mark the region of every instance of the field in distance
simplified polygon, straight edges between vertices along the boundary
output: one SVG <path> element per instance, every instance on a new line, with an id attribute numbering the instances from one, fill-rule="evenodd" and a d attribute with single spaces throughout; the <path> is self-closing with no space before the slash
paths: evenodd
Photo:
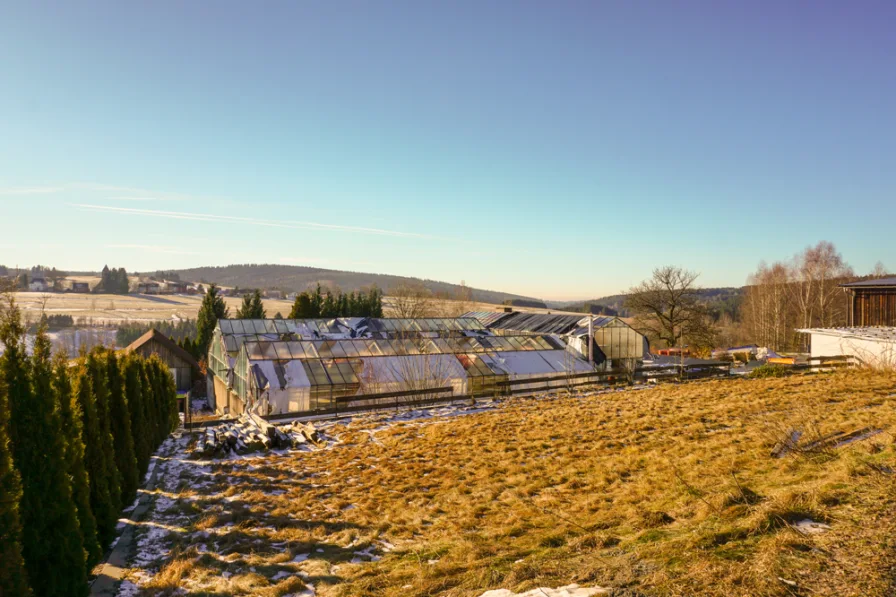
<path id="1" fill-rule="evenodd" d="M 585 587 L 603 587 L 613 596 L 893 596 L 896 559 L 896 444 L 896 373 L 849 372 L 778 379 L 713 381 L 635 390 L 509 400 L 491 408 L 417 419 L 382 415 L 336 424 L 327 431 L 336 441 L 328 449 L 211 461 L 190 460 L 188 437 L 168 443 L 150 520 L 141 524 L 138 553 L 128 573 L 127 595 L 286 595 L 419 597 L 435 595 L 478 597 L 491 588 L 520 592 L 575 583 Z M 776 459 L 770 452 L 796 429 L 803 433 L 795 449 Z M 832 433 L 863 432 L 828 440 Z"/>
<path id="2" fill-rule="evenodd" d="M 126 322 L 148 322 L 166 320 L 196 319 L 202 300 L 202 296 L 170 295 L 109 295 L 18 292 L 15 297 L 26 317 L 35 321 L 43 309 L 50 315 L 69 314 L 77 321 L 82 319 L 95 324 L 116 324 Z M 503 308 L 496 304 L 430 299 L 432 316 L 455 317 L 468 311 L 494 311 Z M 274 317 L 278 312 L 287 318 L 292 307 L 292 301 L 264 299 L 264 304 L 268 317 Z M 224 297 L 233 317 L 242 302 L 241 297 Z M 391 297 L 384 297 L 384 314 L 388 317 L 396 316 Z M 513 309 L 534 312 L 560 312 L 555 310 L 524 308 Z"/>

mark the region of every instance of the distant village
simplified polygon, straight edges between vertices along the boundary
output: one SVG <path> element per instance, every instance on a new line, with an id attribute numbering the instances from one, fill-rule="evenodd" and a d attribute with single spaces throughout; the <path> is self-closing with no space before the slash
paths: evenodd
<path id="1" fill-rule="evenodd" d="M 106 271 L 115 272 L 116 270 L 105 270 L 101 276 L 70 276 L 52 269 L 37 267 L 27 271 L 12 271 L 0 265 L 0 282 L 5 282 L 7 286 L 22 292 L 74 294 L 124 294 L 200 296 L 205 294 L 207 284 L 168 279 L 152 275 L 128 275 L 124 271 L 122 279 L 127 279 L 127 293 L 121 287 L 111 290 L 104 285 L 104 276 Z M 274 289 L 265 289 L 261 291 L 263 298 L 273 300 L 294 300 L 297 294 Z M 219 288 L 219 296 L 242 296 L 256 289 Z"/>

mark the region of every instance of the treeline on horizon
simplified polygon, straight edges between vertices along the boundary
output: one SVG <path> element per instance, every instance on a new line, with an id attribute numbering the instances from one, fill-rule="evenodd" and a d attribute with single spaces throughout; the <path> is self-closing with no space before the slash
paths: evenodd
<path id="1" fill-rule="evenodd" d="M 89 593 L 88 576 L 116 537 L 116 526 L 123 507 L 134 501 L 153 454 L 178 424 L 176 393 L 173 377 L 165 364 L 156 355 L 147 359 L 135 354 L 124 355 L 99 347 L 72 362 L 63 354 L 52 355 L 46 322 L 40 324 L 31 357 L 25 347 L 26 330 L 20 309 L 9 294 L 0 305 L 0 340 L 6 348 L 0 359 L 0 595 L 45 597 L 56 596 L 85 596 Z"/>

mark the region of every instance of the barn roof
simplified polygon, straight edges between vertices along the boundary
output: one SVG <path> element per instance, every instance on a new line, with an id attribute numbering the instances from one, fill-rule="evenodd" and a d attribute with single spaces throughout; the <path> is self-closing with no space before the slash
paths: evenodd
<path id="1" fill-rule="evenodd" d="M 148 343 L 155 341 L 162 345 L 183 360 L 187 362 L 193 367 L 199 369 L 199 364 L 191 354 L 179 346 L 172 340 L 162 333 L 153 328 L 151 329 L 124 349 L 128 353 L 136 351 Z"/>
<path id="2" fill-rule="evenodd" d="M 845 288 L 896 288 L 896 277 L 888 277 L 884 278 L 872 279 L 843 284 L 841 286 Z"/>

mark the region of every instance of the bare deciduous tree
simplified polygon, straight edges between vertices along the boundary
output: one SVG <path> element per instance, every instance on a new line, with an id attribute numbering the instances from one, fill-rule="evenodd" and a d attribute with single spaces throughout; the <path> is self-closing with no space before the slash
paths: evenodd
<path id="1" fill-rule="evenodd" d="M 888 271 L 882 262 L 878 261 L 875 265 L 873 269 L 870 274 L 872 278 L 882 278 L 887 277 L 890 275 Z"/>
<path id="2" fill-rule="evenodd" d="M 824 241 L 795 255 L 788 266 L 779 262 L 769 266 L 761 262 L 757 271 L 748 278 L 748 286 L 742 312 L 750 340 L 777 350 L 786 350 L 790 348 L 805 348 L 808 339 L 805 335 L 796 333 L 795 329 L 844 325 L 846 321 L 847 297 L 838 286 L 853 277 L 853 272 L 832 243 Z"/>
<path id="3" fill-rule="evenodd" d="M 394 317 L 414 319 L 418 318 L 433 317 L 435 313 L 434 299 L 430 290 L 421 282 L 404 283 L 396 287 L 390 292 L 391 298 L 391 305 Z"/>
<path id="4" fill-rule="evenodd" d="M 682 340 L 699 348 L 710 348 L 714 345 L 716 331 L 704 306 L 700 304 L 696 282 L 699 274 L 674 266 L 666 266 L 654 270 L 651 278 L 630 289 L 625 305 L 635 314 L 635 327 L 650 338 L 664 342 L 669 348 L 679 345 Z"/>
<path id="5" fill-rule="evenodd" d="M 757 272 L 749 276 L 743 312 L 751 338 L 758 343 L 779 351 L 786 347 L 790 330 L 789 324 L 791 299 L 790 301 L 791 270 L 784 263 L 778 262 L 769 267 L 762 261 Z"/>

